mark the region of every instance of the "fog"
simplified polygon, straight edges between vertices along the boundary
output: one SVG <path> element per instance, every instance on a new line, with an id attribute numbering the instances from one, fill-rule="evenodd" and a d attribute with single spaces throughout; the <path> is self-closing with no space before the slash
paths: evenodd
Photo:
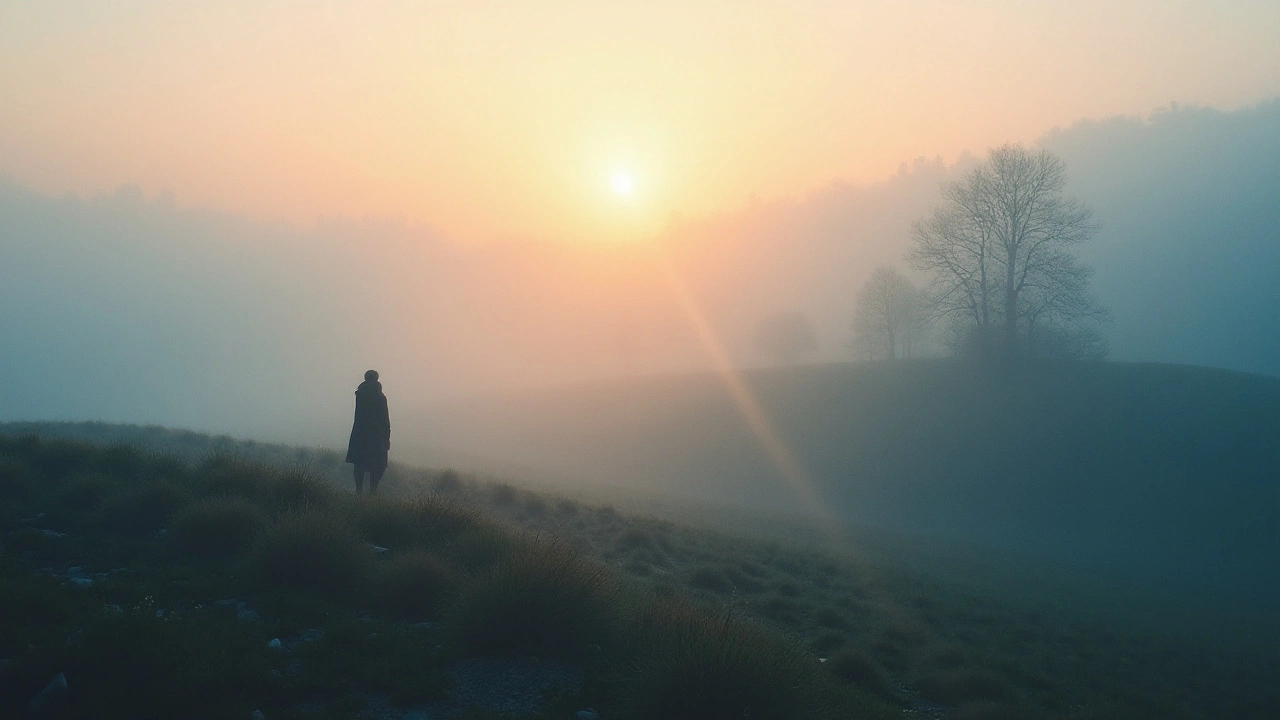
<path id="1" fill-rule="evenodd" d="M 756 325 L 773 313 L 798 311 L 813 323 L 819 343 L 806 362 L 847 361 L 850 317 L 857 288 L 875 266 L 904 263 L 909 224 L 937 203 L 938 186 L 975 160 L 968 156 L 953 164 L 917 158 L 883 183 L 860 186 L 837 182 L 798 198 L 753 200 L 737 211 L 713 217 L 672 217 L 660 236 L 643 242 L 586 244 L 531 240 L 460 245 L 424 226 L 386 219 L 323 218 L 307 229 L 183 205 L 180 198 L 127 186 L 107 195 L 48 197 L 9 179 L 0 184 L 0 375 L 0 419 L 97 419 L 164 424 L 325 445 L 341 443 L 354 385 L 369 366 L 381 370 L 395 411 L 426 413 L 444 398 L 501 395 L 506 390 L 707 368 L 716 347 L 736 366 L 769 364 L 751 342 Z M 1234 112 L 1174 106 L 1148 116 L 1085 121 L 1045 134 L 1041 144 L 1065 158 L 1073 191 L 1094 209 L 1103 229 L 1083 254 L 1096 268 L 1095 290 L 1115 319 L 1106 330 L 1114 359 L 1188 363 L 1280 375 L 1280 283 L 1275 282 L 1280 256 L 1280 101 Z"/>

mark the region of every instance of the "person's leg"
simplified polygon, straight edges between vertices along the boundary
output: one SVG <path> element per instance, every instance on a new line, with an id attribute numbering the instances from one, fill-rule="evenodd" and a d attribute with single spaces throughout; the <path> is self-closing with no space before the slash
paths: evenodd
<path id="1" fill-rule="evenodd" d="M 359 465 L 354 465 L 353 474 L 356 490 L 356 494 L 359 495 L 363 492 L 365 469 Z"/>
<path id="2" fill-rule="evenodd" d="M 369 477 L 370 483 L 370 495 L 376 495 L 378 485 L 385 471 L 385 467 L 378 469 L 371 469 Z"/>

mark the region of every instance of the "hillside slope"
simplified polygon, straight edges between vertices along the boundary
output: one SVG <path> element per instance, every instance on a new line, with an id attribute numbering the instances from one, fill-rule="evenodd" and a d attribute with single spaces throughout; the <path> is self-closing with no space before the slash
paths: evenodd
<path id="1" fill-rule="evenodd" d="M 1273 522 L 1280 498 L 1280 379 L 1186 366 L 1110 363 L 1037 366 L 1006 377 L 981 373 L 954 362 L 927 361 L 884 365 L 832 365 L 751 371 L 742 378 L 781 439 L 810 477 L 821 503 L 852 521 L 1024 550 L 1258 599 L 1280 597 L 1273 559 L 1280 551 L 1280 533 Z M 723 382 L 710 374 L 573 388 L 444 408 L 409 432 L 448 446 L 564 476 L 777 509 L 805 509 L 768 457 Z"/>

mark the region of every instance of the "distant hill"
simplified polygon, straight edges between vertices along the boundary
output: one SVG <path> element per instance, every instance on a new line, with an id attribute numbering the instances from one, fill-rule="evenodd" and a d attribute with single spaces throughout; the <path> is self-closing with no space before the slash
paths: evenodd
<path id="1" fill-rule="evenodd" d="M 749 371 L 742 378 L 783 441 L 807 472 L 825 506 L 852 521 L 1046 555 L 1250 598 L 1280 599 L 1280 528 L 1280 379 L 1204 368 L 1149 364 L 1041 365 L 1005 378 L 943 360 L 880 365 L 828 365 Z M 420 429 L 433 443 L 567 477 L 782 510 L 803 509 L 748 426 L 724 383 L 714 375 L 689 375 L 564 389 L 449 407 Z M 399 437 L 419 435 L 400 421 Z"/>

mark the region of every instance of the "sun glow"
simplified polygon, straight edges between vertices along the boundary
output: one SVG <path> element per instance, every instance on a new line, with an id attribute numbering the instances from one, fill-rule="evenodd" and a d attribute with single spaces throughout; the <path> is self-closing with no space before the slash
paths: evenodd
<path id="1" fill-rule="evenodd" d="M 624 197 L 629 197 L 633 194 L 634 188 L 634 179 L 628 172 L 615 172 L 611 179 L 610 184 L 615 194 Z"/>

